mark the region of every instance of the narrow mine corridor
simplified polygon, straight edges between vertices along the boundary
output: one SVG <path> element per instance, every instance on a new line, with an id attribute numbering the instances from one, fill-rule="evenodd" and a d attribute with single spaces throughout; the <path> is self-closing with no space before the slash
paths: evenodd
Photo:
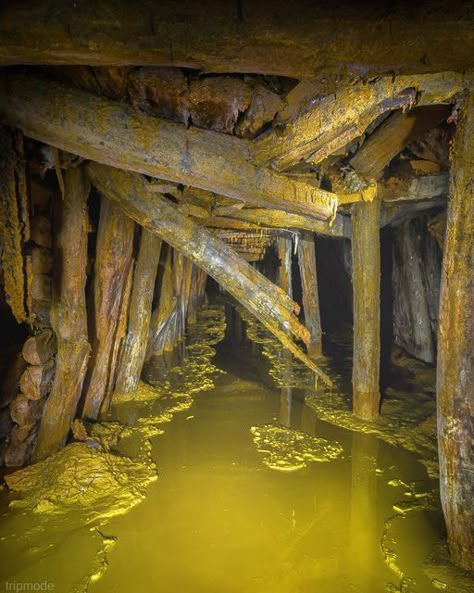
<path id="1" fill-rule="evenodd" d="M 474 593 L 474 184 L 473 12 L 469 2 L 389 5 L 262 2 L 152 3 L 19 0 L 0 5 L 0 537 L 2 590 L 72 593 L 176 592 L 191 593 L 383 593 Z"/>

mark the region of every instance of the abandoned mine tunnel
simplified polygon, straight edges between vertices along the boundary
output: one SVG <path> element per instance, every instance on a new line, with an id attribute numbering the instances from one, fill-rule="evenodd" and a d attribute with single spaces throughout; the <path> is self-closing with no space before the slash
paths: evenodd
<path id="1" fill-rule="evenodd" d="M 474 4 L 466 0 L 378 3 L 281 1 L 133 2 L 114 0 L 6 0 L 0 4 L 0 506 L 1 589 L 6 591 L 206 593 L 383 593 L 474 593 Z"/>

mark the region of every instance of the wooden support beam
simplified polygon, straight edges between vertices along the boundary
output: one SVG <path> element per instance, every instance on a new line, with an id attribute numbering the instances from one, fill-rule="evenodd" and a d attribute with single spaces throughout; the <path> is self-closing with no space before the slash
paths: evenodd
<path id="1" fill-rule="evenodd" d="M 94 420 L 98 418 L 103 401 L 108 398 L 113 388 L 114 378 L 111 374 L 114 348 L 116 342 L 118 321 L 127 278 L 132 262 L 132 253 L 135 225 L 131 219 L 124 214 L 121 207 L 107 197 L 102 196 L 96 247 L 96 257 L 94 271 L 93 320 L 94 331 L 88 381 L 86 387 L 82 416 Z"/>
<path id="2" fill-rule="evenodd" d="M 280 263 L 278 271 L 278 285 L 293 299 L 292 259 L 293 253 L 293 242 L 291 237 L 287 236 L 280 236 L 277 240 L 277 250 Z"/>
<path id="3" fill-rule="evenodd" d="M 309 217 L 286 213 L 280 210 L 257 208 L 227 208 L 216 208 L 213 212 L 213 216 L 204 221 L 205 226 L 218 226 L 229 218 L 246 222 L 255 225 L 270 228 L 301 229 L 327 236 L 338 237 L 346 237 L 350 236 L 350 217 L 337 214 L 334 220 L 331 224 L 327 222 L 315 220 Z"/>
<path id="4" fill-rule="evenodd" d="M 129 307 L 128 324 L 123 352 L 118 369 L 115 390 L 124 393 L 134 392 L 138 385 L 145 359 L 152 308 L 152 303 L 162 241 L 158 236 L 143 228 L 141 235 L 138 255 L 133 277 L 133 284 Z"/>
<path id="5" fill-rule="evenodd" d="M 4 288 L 7 301 L 18 324 L 28 320 L 31 314 L 30 293 L 32 289 L 29 285 L 27 263 L 23 255 L 23 246 L 30 238 L 30 226 L 23 143 L 23 137 L 20 132 L 1 127 L 0 132 L 0 207 L 0 226 L 1 260 Z"/>
<path id="6" fill-rule="evenodd" d="M 434 174 L 409 176 L 391 177 L 378 183 L 378 190 L 380 197 L 387 205 L 396 202 L 413 202 L 438 198 L 441 196 L 447 197 L 449 189 L 449 172 L 441 172 Z"/>
<path id="7" fill-rule="evenodd" d="M 212 0 L 205 3 L 194 2 L 179 6 L 172 0 L 163 0 L 158 4 L 148 1 L 142 2 L 98 0 L 93 4 L 76 5 L 65 0 L 58 0 L 53 4 L 38 0 L 3 0 L 0 15 L 0 64 L 28 64 L 157 65 L 193 68 L 204 71 L 270 74 L 298 78 L 307 78 L 334 73 L 344 76 L 375 74 L 386 71 L 403 72 L 430 72 L 451 69 L 461 71 L 471 67 L 474 50 L 473 18 L 469 2 L 449 3 L 445 0 L 414 5 L 408 16 L 404 5 L 393 5 L 388 12 L 385 6 L 367 2 L 354 4 L 348 1 L 314 6 L 302 0 L 289 3 L 282 0 L 264 1 L 243 5 Z"/>
<path id="8" fill-rule="evenodd" d="M 437 105 L 416 108 L 406 114 L 401 109 L 392 114 L 367 138 L 351 160 L 351 164 L 355 171 L 364 170 L 364 176 L 369 179 L 376 179 L 395 156 L 399 154 L 411 140 L 426 131 L 447 120 L 451 112 L 451 107 L 446 105 Z"/>
<path id="9" fill-rule="evenodd" d="M 281 128 L 277 127 L 258 138 L 254 144 L 255 162 L 260 165 L 271 163 L 277 170 L 284 170 L 302 159 L 306 159 L 313 163 L 319 163 L 363 134 L 371 122 L 385 112 L 409 108 L 415 105 L 420 106 L 451 102 L 469 83 L 463 75 L 450 72 L 415 76 L 381 77 L 372 82 L 348 85 L 338 93 L 324 98 L 310 107 L 298 117 Z"/>
<path id="10" fill-rule="evenodd" d="M 255 204 L 260 207 L 269 207 L 322 220 L 333 220 L 338 204 L 337 195 L 322 190 L 305 181 L 294 180 L 270 170 L 253 166 L 248 142 L 229 135 L 193 128 L 137 113 L 133 109 L 101 97 L 54 82 L 27 75 L 4 74 L 0 81 L 0 117 L 22 130 L 29 137 L 97 162 L 200 188 Z"/>
<path id="11" fill-rule="evenodd" d="M 446 522 L 449 545 L 453 561 L 467 570 L 474 570 L 474 388 L 474 278 L 472 266 L 474 259 L 474 96 L 472 91 L 465 100 L 461 113 L 452 153 L 451 180 L 441 286 L 440 314 L 438 340 L 437 397 L 441 501 Z"/>
<path id="12" fill-rule="evenodd" d="M 440 197 L 436 198 L 432 197 L 432 198 L 420 201 L 415 201 L 403 203 L 395 204 L 384 203 L 382 208 L 381 227 L 389 226 L 396 227 L 411 219 L 421 213 L 432 209 L 446 206 L 447 202 L 447 197 Z"/>
<path id="13" fill-rule="evenodd" d="M 354 319 L 353 410 L 355 414 L 365 419 L 373 419 L 378 416 L 380 403 L 380 275 L 380 236 L 381 208 L 380 195 L 371 203 L 354 204 L 352 211 L 352 243 Z M 442 107 L 433 109 L 419 109 L 410 114 L 396 113 L 389 117 L 368 139 L 351 160 L 351 166 L 363 181 L 377 179 L 385 167 L 404 147 L 408 142 L 421 132 L 437 124 L 447 114 Z M 436 82 L 435 86 L 430 86 L 431 98 L 447 100 L 452 89 L 446 93 L 445 78 L 430 78 L 430 83 Z"/>
<path id="14" fill-rule="evenodd" d="M 422 247 L 418 228 L 414 226 L 413 221 L 408 221 L 398 227 L 394 234 L 392 282 L 394 295 L 393 304 L 394 336 L 396 343 L 404 347 L 407 352 L 429 364 L 433 364 L 435 360 L 435 347 L 431 325 L 429 288 L 425 279 L 423 268 L 424 264 L 421 251 Z"/>
<path id="15" fill-rule="evenodd" d="M 165 198 L 147 192 L 146 182 L 142 176 L 122 171 L 94 163 L 89 163 L 88 170 L 92 183 L 104 194 L 119 204 L 128 216 L 146 228 L 157 234 L 170 245 L 177 249 L 212 276 L 215 280 L 251 312 L 297 357 L 302 361 L 327 383 L 331 384 L 330 380 L 298 347 L 288 335 L 290 333 L 298 339 L 308 342 L 308 332 L 298 321 L 294 315 L 295 305 L 287 295 L 250 266 L 224 243 L 213 236 L 205 229 L 188 218 L 183 217 L 175 207 Z"/>
<path id="16" fill-rule="evenodd" d="M 67 170 L 63 173 L 64 189 L 63 199 L 58 201 L 55 208 L 59 212 L 55 246 L 55 253 L 57 278 L 54 286 L 51 307 L 51 322 L 57 337 L 56 371 L 51 392 L 44 407 L 34 457 L 37 461 L 64 447 L 71 425 L 76 414 L 86 372 L 90 353 L 85 292 L 86 287 L 87 247 L 89 224 L 87 205 L 90 185 L 82 167 Z"/>
<path id="17" fill-rule="evenodd" d="M 150 326 L 150 331 L 146 357 L 147 360 L 156 355 L 162 355 L 165 348 L 167 330 L 170 317 L 176 312 L 176 299 L 174 298 L 173 283 L 173 273 L 172 248 L 168 246 L 163 266 L 161 277 L 161 283 L 159 299 L 156 307 L 152 314 Z"/>
<path id="18" fill-rule="evenodd" d="M 353 411 L 355 415 L 367 420 L 375 419 L 379 415 L 380 393 L 379 383 L 380 379 L 380 202 L 377 197 L 373 202 L 354 205 L 352 212 L 352 253 L 354 326 L 353 337 L 353 371 L 352 375 L 353 391 Z"/>
<path id="19" fill-rule="evenodd" d="M 297 250 L 302 289 L 302 296 L 304 317 L 306 326 L 310 332 L 310 342 L 308 348 L 310 355 L 317 357 L 322 354 L 322 332 L 320 314 L 318 281 L 314 235 L 309 232 L 303 232 L 299 237 Z"/>

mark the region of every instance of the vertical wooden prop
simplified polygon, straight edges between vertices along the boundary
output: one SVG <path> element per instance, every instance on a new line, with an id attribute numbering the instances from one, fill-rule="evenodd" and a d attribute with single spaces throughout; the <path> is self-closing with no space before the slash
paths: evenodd
<path id="1" fill-rule="evenodd" d="M 461 113 L 453 149 L 449 206 L 442 275 L 438 347 L 437 388 L 438 420 L 438 431 L 441 499 L 447 527 L 449 545 L 453 561 L 465 569 L 474 570 L 474 342 L 474 103 L 474 92 L 465 99 Z"/>
<path id="2" fill-rule="evenodd" d="M 128 325 L 125 343 L 120 365 L 118 371 L 115 388 L 117 392 L 127 393 L 135 391 L 138 385 L 145 358 L 150 324 L 153 296 L 162 241 L 159 237 L 149 231 L 142 229 L 138 256 L 133 278 L 133 286 L 130 300 Z"/>
<path id="3" fill-rule="evenodd" d="M 122 209 L 115 203 L 102 196 L 100 217 L 97 237 L 94 285 L 94 318 L 93 322 L 95 335 L 93 340 L 89 382 L 88 382 L 82 415 L 86 418 L 97 420 L 104 398 L 108 397 L 113 385 L 113 379 L 110 375 L 112 355 L 116 337 L 117 325 L 124 293 L 124 289 L 131 264 L 135 223 L 123 213 Z"/>
<path id="4" fill-rule="evenodd" d="M 355 204 L 352 211 L 352 248 L 354 325 L 353 348 L 353 413 L 366 420 L 375 419 L 379 415 L 380 395 L 380 229 L 380 200 L 376 198 L 371 202 Z"/>
<path id="5" fill-rule="evenodd" d="M 51 392 L 44 408 L 35 453 L 35 459 L 44 458 L 64 446 L 80 398 L 90 352 L 88 338 L 85 290 L 86 280 L 88 220 L 87 203 L 90 186 L 82 168 L 68 169 L 64 174 L 64 194 L 62 202 L 59 202 L 60 216 L 56 238 L 55 266 L 58 276 L 54 278 L 53 295 L 51 309 L 51 322 L 57 336 L 58 345 L 56 363 L 56 371 Z"/>
<path id="6" fill-rule="evenodd" d="M 166 256 L 164 260 L 164 265 L 161 280 L 161 289 L 157 305 L 152 314 L 150 326 L 149 342 L 146 357 L 147 360 L 153 356 L 162 354 L 164 349 L 169 322 L 176 309 L 176 301 L 173 290 L 173 257 L 172 248 L 167 246 Z"/>
<path id="7" fill-rule="evenodd" d="M 292 257 L 293 243 L 290 237 L 283 236 L 278 238 L 278 256 L 280 263 L 278 274 L 278 282 L 280 287 L 293 299 L 292 272 Z"/>
<path id="8" fill-rule="evenodd" d="M 319 296 L 316 259 L 314 236 L 311 232 L 306 231 L 301 233 L 298 243 L 298 261 L 300 273 L 302 289 L 302 295 L 305 324 L 310 332 L 310 341 L 308 345 L 308 353 L 312 356 L 318 356 L 322 354 L 322 335 L 319 302 Z"/>
<path id="9" fill-rule="evenodd" d="M 23 136 L 18 132 L 0 126 L 0 228 L 1 256 L 6 299 L 18 323 L 26 321 L 30 317 L 29 305 L 27 264 L 23 255 L 23 246 L 30 238 L 30 232 L 28 206 L 26 187 L 25 159 L 23 145 Z"/>
<path id="10" fill-rule="evenodd" d="M 432 321 L 430 317 L 430 288 L 426 280 L 428 267 L 422 258 L 422 244 L 416 227 L 411 220 L 398 227 L 395 232 L 395 238 L 393 252 L 393 262 L 392 281 L 394 289 L 394 321 L 396 341 L 411 354 L 427 363 L 431 364 L 435 363 L 435 347 L 432 329 Z"/>

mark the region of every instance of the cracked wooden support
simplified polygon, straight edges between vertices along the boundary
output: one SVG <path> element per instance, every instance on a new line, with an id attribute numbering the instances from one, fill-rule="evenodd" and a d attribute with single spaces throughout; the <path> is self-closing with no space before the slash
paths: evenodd
<path id="1" fill-rule="evenodd" d="M 308 346 L 308 351 L 311 355 L 316 357 L 322 354 L 322 333 L 319 302 L 319 294 L 314 234 L 307 232 L 302 232 L 299 238 L 297 250 L 299 267 L 301 280 L 303 308 L 305 323 L 310 332 L 310 342 Z"/>
<path id="2" fill-rule="evenodd" d="M 128 324 L 124 346 L 118 370 L 115 388 L 116 392 L 128 393 L 136 391 L 144 363 L 147 345 L 155 284 L 162 242 L 160 238 L 146 229 L 142 229 L 137 260 L 133 275 L 133 284 L 129 306 Z"/>
<path id="3" fill-rule="evenodd" d="M 103 401 L 108 398 L 113 388 L 113 377 L 110 370 L 117 334 L 118 321 L 127 278 L 132 261 L 132 255 L 135 226 L 134 222 L 124 214 L 122 208 L 106 196 L 102 196 L 96 247 L 96 257 L 94 270 L 93 313 L 94 336 L 92 338 L 92 351 L 89 368 L 89 375 L 86 386 L 82 416 L 95 421 L 99 415 Z"/>
<path id="4" fill-rule="evenodd" d="M 23 137 L 20 132 L 0 127 L 0 176 L 1 180 L 0 189 L 0 225 L 1 261 L 6 299 L 16 320 L 20 323 L 29 320 L 31 313 L 31 289 L 27 263 L 23 253 L 23 246 L 30 238 L 30 228 L 24 152 L 23 145 Z"/>
<path id="5" fill-rule="evenodd" d="M 470 92 L 462 107 L 452 153 L 451 179 L 441 285 L 441 296 L 438 341 L 437 390 L 438 431 L 441 500 L 447 528 L 449 548 L 454 563 L 468 570 L 474 570 L 474 450 L 474 278 L 472 266 L 474 259 L 474 93 Z"/>
<path id="6" fill-rule="evenodd" d="M 55 208 L 59 211 L 55 250 L 57 280 L 54 284 L 51 308 L 51 322 L 57 338 L 56 369 L 51 392 L 44 407 L 34 457 L 37 461 L 64 447 L 73 420 L 76 414 L 86 372 L 90 353 L 85 292 L 86 287 L 87 247 L 89 224 L 87 205 L 90 186 L 83 167 L 69 169 L 63 173 L 64 191 L 63 199 L 58 201 Z"/>
<path id="7" fill-rule="evenodd" d="M 313 5 L 302 0 L 289 3 L 282 0 L 263 1 L 255 3 L 192 2 L 177 6 L 174 0 L 163 0 L 159 3 L 99 0 L 92 5 L 85 3 L 78 6 L 66 0 L 56 0 L 53 4 L 38 0 L 3 0 L 0 14 L 0 64 L 27 64 L 156 65 L 185 67 L 210 72 L 225 72 L 271 74 L 301 79 L 322 75 L 356 76 L 385 72 L 432 72 L 450 69 L 461 71 L 472 66 L 472 56 L 474 52 L 473 18 L 469 2 L 449 3 L 445 0 L 431 4 L 412 5 L 409 16 L 403 3 L 391 6 L 389 12 L 383 4 L 343 2 Z"/>
<path id="8" fill-rule="evenodd" d="M 87 92 L 30 75 L 4 73 L 0 79 L 0 117 L 22 130 L 26 136 L 100 163 L 199 188 L 248 202 L 260 207 L 270 207 L 323 220 L 334 220 L 339 200 L 335 194 L 320 189 L 303 180 L 294 180 L 270 170 L 254 166 L 248 142 L 232 136 L 182 125 L 138 113 L 131 108 Z"/>
<path id="9" fill-rule="evenodd" d="M 277 126 L 257 139 L 254 144 L 255 162 L 259 165 L 272 164 L 277 170 L 284 170 L 304 159 L 314 163 L 319 163 L 363 134 L 371 122 L 384 113 L 398 109 L 407 109 L 414 105 L 421 106 L 452 102 L 457 94 L 461 93 L 470 82 L 462 75 L 451 71 L 445 73 L 408 76 L 385 76 L 368 83 L 361 82 L 354 85 L 348 85 L 338 93 L 325 97 L 303 112 L 298 117 L 281 128 Z"/>
<path id="10" fill-rule="evenodd" d="M 283 291 L 271 283 L 261 274 L 256 271 L 223 242 L 215 237 L 205 229 L 180 213 L 166 198 L 151 194 L 147 190 L 146 182 L 142 176 L 90 162 L 87 167 L 92 182 L 100 191 L 118 204 L 129 217 L 156 234 L 203 269 L 263 323 L 295 356 L 301 360 L 329 385 L 333 383 L 289 337 L 290 332 L 295 338 L 308 342 L 308 332 L 299 322 L 294 313 L 295 305 Z"/>

